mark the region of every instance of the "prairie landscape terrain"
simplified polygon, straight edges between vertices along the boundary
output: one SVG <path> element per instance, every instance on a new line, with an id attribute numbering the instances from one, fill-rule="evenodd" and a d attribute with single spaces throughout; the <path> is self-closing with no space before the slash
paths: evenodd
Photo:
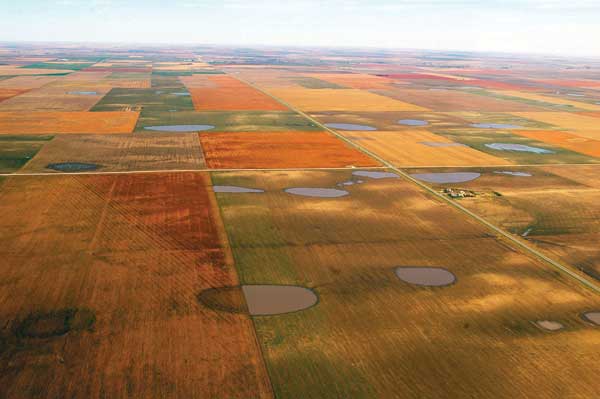
<path id="1" fill-rule="evenodd" d="M 282 48 L 256 49 L 212 46 L 126 47 L 0 45 L 0 398 L 477 398 L 595 398 L 600 390 L 597 374 L 600 341 L 600 61 L 455 52 Z"/>

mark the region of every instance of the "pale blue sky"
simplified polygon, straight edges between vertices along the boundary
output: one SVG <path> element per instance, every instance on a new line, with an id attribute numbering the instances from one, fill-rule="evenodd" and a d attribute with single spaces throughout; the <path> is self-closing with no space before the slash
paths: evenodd
<path id="1" fill-rule="evenodd" d="M 51 1 L 25 0 L 15 1 L 4 0 L 0 7 L 0 41 L 69 41 L 255 45 L 342 46 L 468 50 L 600 56 L 600 0 L 401 0 L 373 0 L 369 1 L 347 0 L 263 0 L 244 1 L 240 0 L 174 0 L 168 1 L 146 0 L 58 0 Z"/>

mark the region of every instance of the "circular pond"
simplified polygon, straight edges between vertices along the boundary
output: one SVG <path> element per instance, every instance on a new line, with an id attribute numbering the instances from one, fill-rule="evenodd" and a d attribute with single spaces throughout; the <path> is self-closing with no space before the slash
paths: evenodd
<path id="1" fill-rule="evenodd" d="M 411 174 L 412 177 L 419 180 L 431 183 L 437 183 L 441 184 L 446 183 L 458 183 L 470 181 L 478 178 L 482 175 L 480 173 L 472 172 L 445 172 L 443 173 L 423 173 Z"/>
<path id="2" fill-rule="evenodd" d="M 438 267 L 396 267 L 395 272 L 396 276 L 403 281 L 408 283 L 417 285 L 437 287 L 450 285 L 456 282 L 456 276 L 446 269 Z"/>

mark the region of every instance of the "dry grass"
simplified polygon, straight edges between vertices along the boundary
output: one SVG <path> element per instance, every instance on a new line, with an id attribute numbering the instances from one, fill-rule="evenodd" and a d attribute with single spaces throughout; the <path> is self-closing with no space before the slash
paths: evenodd
<path id="1" fill-rule="evenodd" d="M 239 283 L 224 240 L 218 212 L 205 173 L 179 173 L 175 174 L 135 174 L 112 176 L 66 176 L 9 178 L 4 182 L 0 196 L 0 232 L 2 240 L 0 278 L 3 282 L 0 296 L 3 350 L 0 355 L 0 396 L 4 398 L 111 397 L 160 398 L 269 398 L 270 389 L 250 319 L 245 315 L 217 313 L 199 305 L 195 296 L 204 289 Z M 87 329 L 72 329 L 64 335 L 41 340 L 12 335 L 29 315 L 60 314 L 64 309 L 85 310 L 89 315 Z M 56 327 L 51 324 L 36 327 L 43 332 Z"/>
<path id="2" fill-rule="evenodd" d="M 225 184 L 266 189 L 266 193 L 249 195 L 217 194 L 241 279 L 245 283 L 296 284 L 313 288 L 319 294 L 319 304 L 309 310 L 281 316 L 254 319 L 277 397 L 286 398 L 308 397 L 437 398 L 442 391 L 444 397 L 593 397 L 599 386 L 595 371 L 594 349 L 600 344 L 598 333 L 579 319 L 579 313 L 600 305 L 596 295 L 489 235 L 487 231 L 453 209 L 423 194 L 412 184 L 395 179 L 377 181 L 365 178 L 365 183 L 347 187 L 351 195 L 335 199 L 297 197 L 281 191 L 289 187 L 331 187 L 350 178 L 350 172 L 214 173 L 213 184 Z M 442 266 L 456 274 L 458 283 L 446 288 L 428 289 L 400 282 L 392 272 L 396 266 Z M 567 326 L 565 333 L 551 334 L 541 331 L 531 322 L 540 319 L 558 320 Z"/>
<path id="3" fill-rule="evenodd" d="M 41 150 L 21 171 L 26 172 L 53 172 L 47 166 L 53 163 L 67 163 L 71 162 L 95 164 L 100 166 L 99 171 L 109 171 L 180 170 L 189 170 L 205 168 L 205 164 L 198 136 L 194 134 L 173 134 L 146 133 L 138 135 L 66 135 L 58 136 Z"/>
<path id="4" fill-rule="evenodd" d="M 505 91 L 497 91 L 498 94 L 517 97 L 530 100 L 546 102 L 546 103 L 559 104 L 571 106 L 579 109 L 593 111 L 600 111 L 600 105 L 596 105 L 583 102 L 574 101 L 561 98 L 528 92 L 514 91 L 507 90 Z"/>
<path id="5" fill-rule="evenodd" d="M 295 107 L 305 111 L 397 111 L 422 111 L 427 109 L 422 107 L 365 91 L 354 89 L 338 90 L 340 89 L 307 89 L 285 88 L 270 89 L 270 93 Z"/>
<path id="6" fill-rule="evenodd" d="M 135 127 L 139 113 L 137 112 L 31 112 L 23 113 L 15 111 L 16 112 L 0 112 L 0 134 L 61 134 L 84 133 L 109 134 L 110 133 L 131 133 Z"/>
<path id="7" fill-rule="evenodd" d="M 555 145 L 567 149 L 580 153 L 596 157 L 600 157 L 600 140 L 595 140 L 582 137 L 565 132 L 553 131 L 525 130 L 523 131 L 512 131 L 516 134 L 542 142 Z"/>
<path id="8" fill-rule="evenodd" d="M 564 112 L 513 112 L 512 114 L 529 119 L 538 121 L 549 124 L 574 132 L 576 135 L 592 139 L 600 139 L 600 125 L 597 118 L 576 113 Z"/>
<path id="9" fill-rule="evenodd" d="M 470 147 L 461 145 L 456 146 L 451 140 L 422 129 L 416 129 L 410 130 L 406 129 L 401 131 L 389 131 L 355 132 L 346 131 L 341 134 L 376 154 L 396 166 L 466 166 L 489 165 L 508 165 L 509 161 L 478 151 Z M 423 143 L 437 143 L 451 146 L 437 147 Z"/>

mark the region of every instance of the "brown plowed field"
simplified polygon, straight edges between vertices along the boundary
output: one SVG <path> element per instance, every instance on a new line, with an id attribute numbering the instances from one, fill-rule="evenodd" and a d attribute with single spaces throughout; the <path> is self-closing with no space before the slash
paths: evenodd
<path id="1" fill-rule="evenodd" d="M 208 175 L 199 173 L 21 177 L 4 180 L 0 194 L 0 253 L 1 307 L 0 398 L 118 398 L 267 398 L 272 395 L 250 319 L 246 315 L 215 312 L 198 304 L 196 296 L 203 289 L 239 284 L 228 250 Z M 84 320 L 71 320 L 69 331 L 53 334 L 53 323 L 23 324 L 35 317 L 61 314 L 66 308 L 87 316 Z M 34 334 L 49 333 L 41 339 Z"/>
<path id="2" fill-rule="evenodd" d="M 272 98 L 233 77 L 225 75 L 206 76 L 207 87 L 188 87 L 196 110 L 212 111 L 225 110 L 287 110 L 287 108 Z M 200 85 L 200 78 L 196 78 L 194 85 Z M 191 80 L 183 80 L 184 83 Z M 216 87 L 209 87 L 214 84 Z"/>
<path id="3" fill-rule="evenodd" d="M 152 133 L 142 134 L 120 134 L 60 135 L 56 137 L 40 150 L 35 157 L 28 162 L 22 172 L 41 172 L 50 173 L 54 171 L 46 167 L 50 164 L 75 162 L 98 165 L 98 171 L 123 171 L 168 170 L 178 169 L 189 170 L 201 169 L 205 167 L 203 156 L 198 136 L 194 134 Z"/>
<path id="4" fill-rule="evenodd" d="M 230 168 L 300 168 L 323 167 L 344 167 L 349 165 L 362 166 L 378 166 L 376 162 L 364 154 L 352 148 L 340 140 L 326 132 L 287 132 L 281 133 L 215 133 L 201 134 L 200 139 L 208 167 L 225 169 Z"/>
<path id="5" fill-rule="evenodd" d="M 129 133 L 133 131 L 140 112 L 29 112 L 25 113 L 19 112 L 0 112 L 0 134 L 57 134 L 80 133 L 95 133 L 99 134 L 118 133 Z"/>

